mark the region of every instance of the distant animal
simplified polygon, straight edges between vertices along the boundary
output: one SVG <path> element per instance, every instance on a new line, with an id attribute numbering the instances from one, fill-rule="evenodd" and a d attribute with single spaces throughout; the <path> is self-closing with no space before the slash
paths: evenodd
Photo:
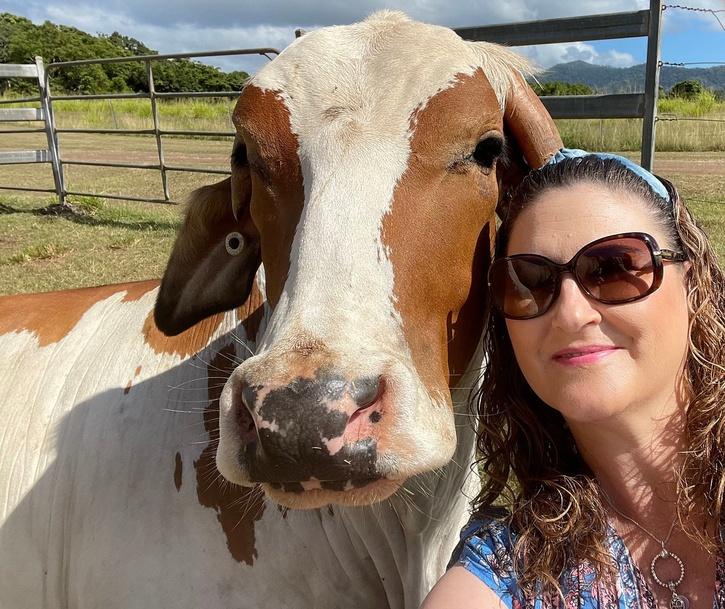
<path id="1" fill-rule="evenodd" d="M 244 86 L 233 115 L 237 133 L 231 157 L 232 177 L 194 192 L 162 281 L 0 298 L 0 421 L 0 607 L 206 608 L 416 608 L 445 567 L 478 481 L 473 471 L 474 437 L 466 403 L 482 365 L 479 346 L 485 307 L 485 278 L 499 197 L 529 167 L 538 167 L 562 145 L 553 122 L 521 76 L 527 63 L 508 49 L 485 43 L 465 42 L 449 29 L 416 22 L 397 12 L 381 12 L 358 24 L 318 29 L 296 40 Z"/>

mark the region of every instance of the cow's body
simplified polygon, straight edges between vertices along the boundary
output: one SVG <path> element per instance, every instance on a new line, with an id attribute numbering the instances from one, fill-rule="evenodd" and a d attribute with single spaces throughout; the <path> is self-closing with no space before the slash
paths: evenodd
<path id="1" fill-rule="evenodd" d="M 174 339 L 163 338 L 150 323 L 156 290 L 153 282 L 98 289 L 0 298 L 0 383 L 2 432 L 0 442 L 0 607 L 98 607 L 126 609 L 162 607 L 247 608 L 416 607 L 445 565 L 466 512 L 467 500 L 460 491 L 465 479 L 476 484 L 468 469 L 473 442 L 462 419 L 456 463 L 434 474 L 414 479 L 393 501 L 362 508 L 333 507 L 307 511 L 283 510 L 256 491 L 228 485 L 219 477 L 214 464 L 217 401 L 224 379 L 255 344 L 246 335 L 264 331 L 265 317 L 258 291 L 243 307 L 203 323 Z M 463 411 L 468 388 L 455 398 Z"/>
<path id="2" fill-rule="evenodd" d="M 477 482 L 470 468 L 475 443 L 466 404 L 480 371 L 486 275 L 499 195 L 522 174 L 511 169 L 539 166 L 562 145 L 552 121 L 521 75 L 527 63 L 503 47 L 460 40 L 451 30 L 414 22 L 399 13 L 383 12 L 360 24 L 320 29 L 297 40 L 244 86 L 233 117 L 237 130 L 229 179 L 195 191 L 159 290 L 152 282 L 45 295 L 8 297 L 0 301 L 0 421 L 0 607 L 34 607 L 375 608 L 415 609 L 445 567 Z"/>

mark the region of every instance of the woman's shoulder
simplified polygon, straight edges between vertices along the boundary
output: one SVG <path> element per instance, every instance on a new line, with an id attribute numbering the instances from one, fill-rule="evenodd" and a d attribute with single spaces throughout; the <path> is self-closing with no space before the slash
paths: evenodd
<path id="1" fill-rule="evenodd" d="M 513 551 L 515 537 L 508 524 L 508 514 L 502 513 L 473 518 L 462 530 L 459 543 L 453 553 L 449 567 L 456 565 L 461 566 L 474 575 L 495 592 L 507 606 L 511 606 L 513 599 L 519 597 L 514 568 Z"/>
<path id="2" fill-rule="evenodd" d="M 508 523 L 509 522 L 508 513 L 497 514 L 475 517 L 470 520 L 461 531 L 459 546 L 472 545 L 479 548 L 483 551 L 508 552 L 512 550 L 515 538 Z"/>

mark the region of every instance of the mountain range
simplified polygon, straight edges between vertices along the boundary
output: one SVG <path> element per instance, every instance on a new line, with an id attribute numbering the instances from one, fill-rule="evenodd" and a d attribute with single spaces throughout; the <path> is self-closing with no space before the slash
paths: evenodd
<path id="1" fill-rule="evenodd" d="M 592 64 L 582 61 L 574 61 L 553 66 L 536 77 L 541 82 L 562 81 L 562 82 L 587 84 L 598 93 L 623 93 L 640 92 L 644 90 L 645 74 L 645 64 L 636 65 L 626 68 L 619 68 Z M 699 80 L 705 87 L 718 91 L 725 91 L 725 66 L 718 66 L 707 68 L 690 68 L 675 66 L 662 66 L 660 72 L 660 85 L 667 91 L 676 83 L 686 80 Z"/>

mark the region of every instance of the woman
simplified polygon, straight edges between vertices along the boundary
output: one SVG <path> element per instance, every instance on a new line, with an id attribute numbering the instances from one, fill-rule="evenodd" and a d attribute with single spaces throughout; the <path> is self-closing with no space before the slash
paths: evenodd
<path id="1" fill-rule="evenodd" d="M 488 275 L 493 306 L 485 343 L 490 360 L 480 397 L 478 438 L 484 487 L 474 503 L 474 518 L 465 529 L 450 568 L 424 602 L 424 609 L 448 607 L 663 607 L 701 609 L 725 606 L 725 562 L 720 538 L 725 488 L 725 279 L 706 236 L 698 227 L 671 185 L 621 157 L 563 150 L 544 168 L 529 175 L 511 199 L 497 237 L 496 258 Z"/>

